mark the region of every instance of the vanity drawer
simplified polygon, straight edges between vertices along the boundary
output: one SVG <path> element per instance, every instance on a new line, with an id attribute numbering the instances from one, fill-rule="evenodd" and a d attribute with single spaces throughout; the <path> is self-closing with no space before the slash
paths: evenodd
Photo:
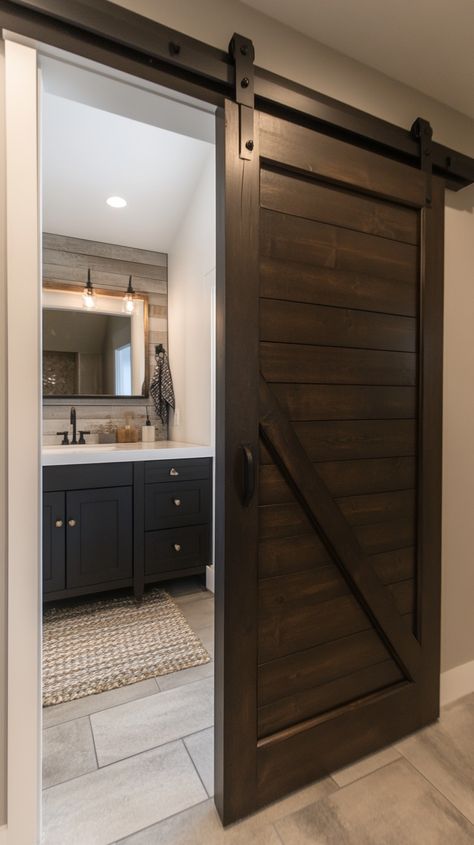
<path id="1" fill-rule="evenodd" d="M 146 485 L 145 492 L 145 531 L 184 525 L 189 525 L 209 522 L 210 516 L 210 484 L 208 480 L 202 481 L 150 484 Z"/>
<path id="2" fill-rule="evenodd" d="M 75 490 L 119 486 L 130 486 L 133 482 L 133 464 L 129 462 L 118 462 L 116 463 L 67 465 L 61 466 L 48 466 L 43 468 L 43 491 Z"/>
<path id="3" fill-rule="evenodd" d="M 197 525 L 195 526 L 148 532 L 145 537 L 145 576 L 191 568 L 200 565 L 205 566 L 209 561 L 209 525 Z"/>
<path id="4" fill-rule="evenodd" d="M 146 462 L 145 467 L 145 483 L 159 483 L 181 481 L 198 480 L 210 478 L 210 471 L 211 459 L 207 458 L 201 458 L 197 459 L 180 459 L 173 461 L 163 460 Z"/>

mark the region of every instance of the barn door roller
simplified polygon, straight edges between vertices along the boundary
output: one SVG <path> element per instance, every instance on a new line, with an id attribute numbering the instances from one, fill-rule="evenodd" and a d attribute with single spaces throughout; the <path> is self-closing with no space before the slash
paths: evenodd
<path id="1" fill-rule="evenodd" d="M 432 202 L 432 169 L 433 165 L 432 146 L 432 142 L 433 130 L 428 120 L 418 117 L 414 122 L 411 128 L 411 135 L 419 142 L 420 148 L 420 168 L 425 172 L 427 177 L 426 184 L 426 205 L 430 206 Z"/>
<path id="2" fill-rule="evenodd" d="M 229 52 L 234 62 L 235 70 L 235 100 L 239 107 L 240 137 L 240 159 L 252 160 L 254 145 L 254 68 L 255 50 L 251 40 L 238 34 L 234 34 L 229 45 Z"/>

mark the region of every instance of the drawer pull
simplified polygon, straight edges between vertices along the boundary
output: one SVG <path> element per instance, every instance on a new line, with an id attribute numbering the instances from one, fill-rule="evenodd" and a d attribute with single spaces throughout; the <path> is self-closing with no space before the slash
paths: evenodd
<path id="1" fill-rule="evenodd" d="M 58 528 L 62 528 L 64 523 L 62 519 L 57 519 L 55 522 L 55 527 Z"/>
<path id="2" fill-rule="evenodd" d="M 174 549 L 176 552 L 180 552 L 181 550 L 181 545 L 177 543 L 174 544 Z"/>
<path id="3" fill-rule="evenodd" d="M 174 498 L 173 500 L 174 504 L 176 507 L 180 507 L 181 505 L 181 499 L 177 498 Z"/>
<path id="4" fill-rule="evenodd" d="M 68 522 L 69 527 L 75 527 L 77 523 L 75 519 L 69 519 Z"/>
<path id="5" fill-rule="evenodd" d="M 170 476 L 175 477 L 179 476 L 179 473 L 174 467 L 170 469 L 169 474 Z"/>

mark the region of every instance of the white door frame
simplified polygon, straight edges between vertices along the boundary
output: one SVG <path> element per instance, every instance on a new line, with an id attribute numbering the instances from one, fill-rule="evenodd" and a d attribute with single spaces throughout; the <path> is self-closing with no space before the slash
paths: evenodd
<path id="1" fill-rule="evenodd" d="M 41 476 L 40 293 L 40 237 L 38 138 L 38 82 L 36 50 L 7 37 L 5 41 L 6 211 L 8 223 L 6 237 L 7 315 L 7 410 L 7 527 L 8 628 L 7 775 L 7 825 L 0 829 L 0 845 L 36 845 L 40 840 L 40 812 L 41 632 L 40 552 L 41 534 L 40 511 Z"/>

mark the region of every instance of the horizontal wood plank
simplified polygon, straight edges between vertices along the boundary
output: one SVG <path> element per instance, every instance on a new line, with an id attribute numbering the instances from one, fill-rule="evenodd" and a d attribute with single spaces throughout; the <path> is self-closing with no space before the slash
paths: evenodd
<path id="1" fill-rule="evenodd" d="M 415 487 L 416 467 L 414 457 L 347 461 L 319 462 L 315 467 L 333 496 L 338 497 L 407 489 Z M 276 504 L 292 501 L 293 495 L 289 485 L 275 464 L 265 464 L 260 467 L 259 480 L 259 504 Z"/>
<path id="2" fill-rule="evenodd" d="M 71 267 L 67 265 L 53 264 L 43 264 L 43 282 L 49 282 L 68 283 L 76 285 L 84 285 L 87 279 L 87 267 Z M 114 291 L 127 288 L 129 274 L 125 272 L 109 272 L 95 271 L 92 280 L 95 288 L 109 288 Z M 166 268 L 161 268 L 161 278 L 154 279 L 133 275 L 133 285 L 135 290 L 140 293 L 146 293 L 167 294 Z"/>
<path id="3" fill-rule="evenodd" d="M 263 607 L 260 612 L 258 660 L 263 663 L 371 628 L 371 622 L 354 597 L 347 593 L 332 599 L 318 603 L 316 613 L 314 600 L 304 605 L 304 601 L 298 601 L 300 597 L 281 593 L 281 604 L 278 614 L 266 613 Z"/>
<path id="4" fill-rule="evenodd" d="M 415 386 L 417 376 L 416 357 L 414 353 L 326 347 L 279 343 L 260 342 L 260 362 L 262 374 L 267 382 L 334 384 L 389 385 Z"/>
<path id="5" fill-rule="evenodd" d="M 115 244 L 49 233 L 43 233 L 43 250 L 78 253 L 83 255 L 117 259 L 126 262 L 140 263 L 162 267 L 166 267 L 168 257 L 166 253 L 142 249 Z"/>
<path id="6" fill-rule="evenodd" d="M 370 235 L 262 209 L 260 217 L 260 252 L 262 256 L 364 274 L 415 284 L 418 278 L 418 252 L 415 246 L 385 239 Z"/>
<path id="7" fill-rule="evenodd" d="M 416 498 L 414 490 L 402 490 L 339 498 L 335 500 L 350 525 L 355 526 L 406 519 L 414 521 L 415 517 Z"/>
<path id="8" fill-rule="evenodd" d="M 405 549 L 414 545 L 416 537 L 416 527 L 414 519 L 406 519 L 395 520 L 367 525 L 359 525 L 354 528 L 358 541 L 365 553 L 370 556 L 399 549 Z"/>
<path id="9" fill-rule="evenodd" d="M 73 268 L 90 268 L 92 273 L 99 272 L 123 274 L 128 275 L 138 275 L 142 278 L 157 279 L 162 279 L 165 268 L 161 266 L 150 265 L 133 261 L 124 261 L 115 257 L 105 258 L 98 256 L 93 256 L 70 252 L 60 251 L 48 249 L 43 249 L 43 258 L 44 264 L 51 266 L 52 265 L 67 266 Z"/>
<path id="10" fill-rule="evenodd" d="M 415 502 L 414 491 L 396 491 L 336 499 L 342 513 L 351 526 L 356 527 L 381 523 L 385 524 L 391 521 L 399 523 L 406 521 L 409 526 L 413 525 L 415 521 Z M 293 496 L 290 501 L 282 504 L 259 505 L 259 535 L 262 540 L 272 538 L 293 536 L 310 531 L 311 525 L 302 507 Z"/>
<path id="11" fill-rule="evenodd" d="M 416 429 L 415 422 L 411 420 L 373 420 L 368 421 L 310 422 L 299 422 L 294 424 L 297 435 L 311 461 L 333 461 L 349 459 L 364 459 L 414 455 L 416 447 Z"/>
<path id="12" fill-rule="evenodd" d="M 262 297 L 358 309 L 397 315 L 415 316 L 417 312 L 417 286 L 412 282 L 406 282 L 375 276 L 365 272 L 357 273 L 325 266 L 317 266 L 313 264 L 278 259 L 263 255 L 260 259 L 260 293 Z"/>
<path id="13" fill-rule="evenodd" d="M 375 555 L 370 556 L 370 562 L 382 582 L 388 585 L 415 578 L 416 572 L 416 556 L 414 547 L 410 546 L 380 553 Z"/>
<path id="14" fill-rule="evenodd" d="M 293 173 L 288 173 L 262 168 L 260 180 L 260 200 L 261 206 L 268 209 L 339 226 L 412 244 L 417 244 L 419 223 L 417 212 L 413 209 L 367 197 L 360 194 L 318 182 Z"/>
<path id="15" fill-rule="evenodd" d="M 258 703 L 262 706 L 328 683 L 344 675 L 387 660 L 390 656 L 385 644 L 376 631 L 372 628 L 336 640 L 259 665 L 258 680 Z"/>
<path id="16" fill-rule="evenodd" d="M 352 673 L 344 675 L 328 683 L 292 696 L 288 696 L 258 709 L 258 734 L 259 738 L 268 736 L 280 730 L 326 712 L 403 680 L 403 676 L 399 668 L 391 658 L 381 663 L 363 668 Z"/>
<path id="17" fill-rule="evenodd" d="M 261 112 L 259 116 L 259 134 L 260 154 L 262 158 L 277 163 L 348 186 L 352 186 L 360 192 L 369 192 L 378 196 L 419 207 L 424 206 L 426 193 L 426 177 L 424 173 L 410 170 L 405 165 L 291 122 Z"/>
<path id="18" fill-rule="evenodd" d="M 271 536 L 259 542 L 259 578 L 264 578 L 293 573 L 327 565 L 332 562 L 331 556 L 312 529 L 306 533 L 302 533 L 296 536 L 282 537 Z"/>
<path id="19" fill-rule="evenodd" d="M 294 344 L 308 344 L 324 346 L 387 350 L 403 352 L 415 352 L 417 347 L 417 324 L 414 318 L 383 314 L 359 310 L 261 298 L 260 303 L 260 340 Z"/>
<path id="20" fill-rule="evenodd" d="M 414 579 L 408 579 L 388 586 L 393 597 L 398 610 L 401 615 L 414 614 L 415 612 L 416 596 L 416 585 Z"/>
<path id="21" fill-rule="evenodd" d="M 332 562 L 331 556 L 313 529 L 299 534 L 281 537 L 269 536 L 259 542 L 259 578 L 262 579 L 296 573 L 327 565 Z M 416 565 L 415 546 L 408 546 L 384 551 L 369 555 L 370 563 L 381 581 L 386 585 L 415 577 Z M 366 550 L 370 553 L 371 549 L 396 545 L 401 542 L 401 523 L 394 523 L 391 528 L 391 533 L 387 534 L 387 524 L 382 525 L 385 536 L 385 544 L 380 543 L 380 532 L 376 533 L 377 543 L 366 542 Z M 403 532 L 411 539 L 413 532 L 413 526 L 404 523 Z M 371 532 L 377 531 L 377 526 L 368 526 Z"/>
<path id="22" fill-rule="evenodd" d="M 417 411 L 416 388 L 408 386 L 298 384 L 274 382 L 272 389 L 282 408 L 290 420 L 295 421 L 362 419 L 406 419 L 415 418 Z"/>

